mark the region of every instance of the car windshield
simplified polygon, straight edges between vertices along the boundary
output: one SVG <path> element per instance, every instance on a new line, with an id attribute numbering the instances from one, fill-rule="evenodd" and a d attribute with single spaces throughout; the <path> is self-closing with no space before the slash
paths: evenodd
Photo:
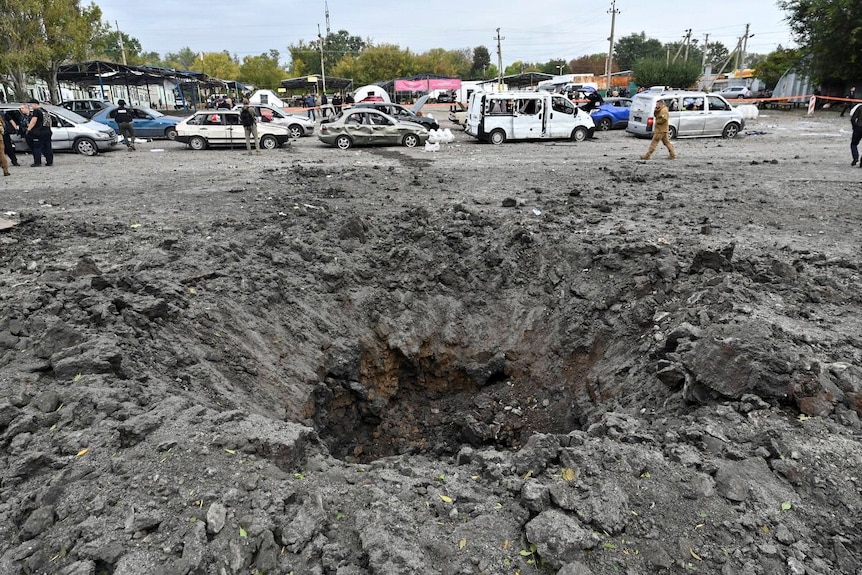
<path id="1" fill-rule="evenodd" d="M 141 106 L 135 106 L 136 109 L 141 111 L 154 118 L 157 118 L 165 115 L 162 113 L 147 107 Z"/>

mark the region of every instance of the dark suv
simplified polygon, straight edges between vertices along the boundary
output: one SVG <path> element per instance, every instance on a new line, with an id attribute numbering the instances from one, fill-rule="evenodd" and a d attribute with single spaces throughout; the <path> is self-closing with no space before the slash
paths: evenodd
<path id="1" fill-rule="evenodd" d="M 82 99 L 78 100 L 70 100 L 60 103 L 61 106 L 82 116 L 89 119 L 90 118 L 101 110 L 112 105 L 111 102 L 105 100 L 91 99 Z"/>

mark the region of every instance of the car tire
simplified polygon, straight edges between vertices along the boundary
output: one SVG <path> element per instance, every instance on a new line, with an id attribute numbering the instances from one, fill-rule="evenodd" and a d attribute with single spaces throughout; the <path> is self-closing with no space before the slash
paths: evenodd
<path id="1" fill-rule="evenodd" d="M 610 118 L 606 117 L 600 120 L 597 128 L 602 131 L 607 131 L 611 130 L 612 126 L 612 122 Z"/>
<path id="2" fill-rule="evenodd" d="M 677 130 L 674 126 L 669 126 L 668 131 L 668 138 L 672 140 L 677 138 Z"/>
<path id="3" fill-rule="evenodd" d="M 419 145 L 420 139 L 416 134 L 407 134 L 403 137 L 402 144 L 406 147 L 410 148 L 414 148 Z"/>
<path id="4" fill-rule="evenodd" d="M 580 142 L 585 141 L 588 137 L 588 131 L 585 127 L 581 126 L 574 129 L 571 136 L 571 139 L 576 142 Z"/>
<path id="5" fill-rule="evenodd" d="M 722 133 L 722 137 L 726 139 L 733 139 L 739 134 L 740 130 L 740 125 L 734 122 L 731 122 L 725 127 Z"/>
<path id="6" fill-rule="evenodd" d="M 494 145 L 499 145 L 503 144 L 506 140 L 506 136 L 504 131 L 499 129 L 495 129 L 489 134 L 488 139 L 489 142 Z"/>
<path id="7" fill-rule="evenodd" d="M 172 127 L 170 127 L 165 130 L 165 136 L 168 140 L 173 141 L 175 141 L 177 136 L 177 132 L 176 128 Z"/>
<path id="8" fill-rule="evenodd" d="M 76 153 L 86 156 L 93 156 L 98 154 L 98 148 L 94 140 L 90 138 L 83 137 L 75 140 L 74 147 Z"/>
<path id="9" fill-rule="evenodd" d="M 272 150 L 278 148 L 279 144 L 277 138 L 271 135 L 264 135 L 260 141 L 260 147 L 267 150 Z"/>
<path id="10" fill-rule="evenodd" d="M 199 151 L 207 149 L 207 141 L 203 138 L 199 136 L 193 136 L 189 141 L 188 145 L 191 149 Z"/>
<path id="11" fill-rule="evenodd" d="M 298 124 L 293 124 L 288 127 L 290 137 L 294 139 L 299 139 L 304 133 L 304 129 Z"/>
<path id="12" fill-rule="evenodd" d="M 352 147 L 353 143 L 350 137 L 345 135 L 340 135 L 335 139 L 335 144 L 339 149 L 346 150 Z"/>

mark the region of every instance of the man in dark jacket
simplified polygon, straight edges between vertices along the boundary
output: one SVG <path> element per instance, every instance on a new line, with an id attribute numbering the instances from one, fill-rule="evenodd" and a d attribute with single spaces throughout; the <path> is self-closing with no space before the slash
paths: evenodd
<path id="1" fill-rule="evenodd" d="M 11 140 L 11 134 L 16 133 L 17 135 L 20 131 L 18 123 L 20 120 L 20 114 L 14 110 L 7 110 L 3 115 L 2 119 L 4 126 L 3 140 L 5 152 L 11 162 L 12 166 L 19 166 L 14 145 Z"/>
<path id="2" fill-rule="evenodd" d="M 123 136 L 128 151 L 133 151 L 136 149 L 134 144 L 135 140 L 135 133 L 133 125 L 133 115 L 131 111 L 126 108 L 126 102 L 122 99 L 117 101 L 118 107 L 114 114 L 114 118 L 118 125 L 120 134 Z"/>
<path id="3" fill-rule="evenodd" d="M 858 162 L 862 168 L 862 162 L 859 162 L 859 153 L 858 146 L 862 138 L 862 103 L 855 105 L 851 111 L 850 119 L 852 131 L 850 147 L 852 158 L 851 166 L 855 166 Z"/>
<path id="4" fill-rule="evenodd" d="M 41 161 L 43 155 L 45 158 L 45 165 L 49 167 L 53 165 L 52 132 L 51 126 L 52 122 L 50 114 L 42 109 L 38 100 L 34 99 L 29 101 L 31 113 L 27 129 L 27 139 L 30 144 L 34 161 L 31 167 L 39 167 L 42 165 Z"/>

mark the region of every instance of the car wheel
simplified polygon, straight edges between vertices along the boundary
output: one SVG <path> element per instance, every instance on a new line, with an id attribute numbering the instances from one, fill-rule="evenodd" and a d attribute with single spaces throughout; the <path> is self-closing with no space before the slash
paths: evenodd
<path id="1" fill-rule="evenodd" d="M 402 143 L 405 147 L 412 148 L 416 147 L 420 143 L 420 139 L 417 135 L 413 134 L 408 134 L 403 137 Z"/>
<path id="2" fill-rule="evenodd" d="M 737 99 L 744 99 L 746 96 L 743 94 L 739 94 L 737 97 Z"/>
<path id="3" fill-rule="evenodd" d="M 278 148 L 278 140 L 274 136 L 270 135 L 264 135 L 261 139 L 260 143 L 260 147 L 264 149 L 270 150 Z"/>
<path id="4" fill-rule="evenodd" d="M 739 124 L 734 122 L 730 122 L 724 129 L 722 135 L 723 138 L 730 139 L 735 138 L 739 134 L 740 128 Z"/>
<path id="5" fill-rule="evenodd" d="M 577 128 L 572 132 L 571 139 L 577 142 L 581 142 L 587 139 L 588 135 L 588 130 L 582 126 Z"/>
<path id="6" fill-rule="evenodd" d="M 352 147 L 353 143 L 350 137 L 344 135 L 336 137 L 335 144 L 339 149 L 346 150 Z"/>
<path id="7" fill-rule="evenodd" d="M 668 135 L 669 139 L 676 139 L 677 135 L 677 130 L 674 126 L 670 126 L 668 130 Z"/>
<path id="8" fill-rule="evenodd" d="M 79 154 L 87 156 L 95 156 L 98 152 L 98 148 L 94 140 L 87 138 L 80 138 L 75 141 L 74 147 L 76 152 Z"/>
<path id="9" fill-rule="evenodd" d="M 165 136 L 168 140 L 172 141 L 176 140 L 177 135 L 177 131 L 174 127 L 170 127 L 165 130 Z"/>
<path id="10" fill-rule="evenodd" d="M 606 117 L 601 119 L 598 125 L 598 129 L 602 131 L 607 131 L 611 130 L 612 124 L 611 119 Z"/>
<path id="11" fill-rule="evenodd" d="M 205 150 L 207 147 L 207 143 L 205 139 L 199 136 L 195 136 L 190 139 L 188 144 L 191 149 L 196 150 Z"/>
<path id="12" fill-rule="evenodd" d="M 489 136 L 489 142 L 495 145 L 499 145 L 503 144 L 506 140 L 506 136 L 504 130 L 496 129 L 491 132 Z"/>
<path id="13" fill-rule="evenodd" d="M 289 134 L 291 138 L 298 139 L 304 134 L 304 130 L 299 124 L 294 124 L 289 126 L 288 131 L 289 129 Z"/>

